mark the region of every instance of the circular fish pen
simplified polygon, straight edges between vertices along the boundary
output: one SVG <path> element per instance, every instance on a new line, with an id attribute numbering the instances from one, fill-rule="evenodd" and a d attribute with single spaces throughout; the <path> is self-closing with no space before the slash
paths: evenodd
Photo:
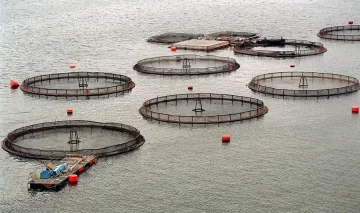
<path id="1" fill-rule="evenodd" d="M 256 56 L 273 57 L 296 57 L 309 56 L 314 55 L 321 54 L 327 51 L 323 44 L 319 42 L 313 42 L 304 40 L 282 39 L 268 39 L 264 39 L 255 41 L 244 41 L 236 45 L 233 51 L 236 54 L 240 54 Z"/>
<path id="2" fill-rule="evenodd" d="M 354 92 L 360 89 L 360 85 L 358 79 L 348 76 L 341 75 L 329 73 L 305 72 L 278 72 L 274 73 L 269 73 L 260 75 L 253 78 L 248 85 L 251 90 L 262 93 L 281 96 L 302 97 L 312 97 L 331 96 L 345 94 Z"/>
<path id="3" fill-rule="evenodd" d="M 165 43 L 170 44 L 192 39 L 196 39 L 204 36 L 204 34 L 200 34 L 182 33 L 166 33 L 162 34 L 150 37 L 146 40 L 149 42 L 161 43 Z"/>
<path id="4" fill-rule="evenodd" d="M 210 124 L 230 122 L 245 120 L 261 116 L 267 113 L 268 109 L 261 100 L 253 98 L 226 94 L 200 93 L 193 93 L 189 94 L 178 94 L 154 98 L 146 101 L 139 110 L 139 112 L 143 117 L 154 120 L 173 123 L 196 124 Z"/>
<path id="5" fill-rule="evenodd" d="M 66 156 L 66 154 L 71 154 L 94 155 L 98 157 L 103 157 L 118 154 L 136 149 L 141 146 L 146 141 L 137 129 L 128 125 L 117 123 L 104 123 L 82 120 L 70 120 L 68 121 L 61 121 L 41 123 L 23 127 L 10 132 L 2 142 L 2 148 L 8 152 L 23 157 L 42 159 L 60 159 Z"/>
<path id="6" fill-rule="evenodd" d="M 135 87 L 135 83 L 128 77 L 123 75 L 110 73 L 98 72 L 71 72 L 67 73 L 63 73 L 49 74 L 32 77 L 24 80 L 20 87 L 23 92 L 38 95 L 62 97 L 101 96 L 121 93 L 129 91 Z"/>
<path id="7" fill-rule="evenodd" d="M 164 56 L 144 59 L 137 62 L 137 64 L 133 66 L 133 69 L 139 72 L 151 74 L 164 75 L 200 75 L 221 73 L 234 71 L 238 69 L 240 66 L 235 59 L 224 57 L 213 56 L 209 55 L 207 56 L 193 55 L 189 54 L 189 55 Z"/>
<path id="8" fill-rule="evenodd" d="M 321 29 L 317 35 L 319 37 L 325 39 L 337 40 L 354 41 L 360 41 L 360 25 L 347 25 L 345 26 L 339 26 L 329 27 Z"/>

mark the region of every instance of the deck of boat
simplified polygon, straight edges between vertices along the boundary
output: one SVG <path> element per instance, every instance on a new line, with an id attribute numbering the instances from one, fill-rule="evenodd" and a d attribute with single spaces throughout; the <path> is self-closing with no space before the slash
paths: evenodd
<path id="1" fill-rule="evenodd" d="M 71 155 L 73 156 L 68 156 L 63 159 L 56 164 L 56 166 L 65 163 L 69 164 L 68 165 L 65 169 L 59 176 L 55 177 L 51 177 L 47 179 L 33 178 L 33 180 L 29 181 L 28 186 L 29 184 L 29 189 L 45 190 L 50 189 L 58 190 L 62 188 L 66 183 L 68 180 L 68 176 L 71 174 L 78 174 L 78 175 L 85 171 L 89 168 L 95 163 L 96 163 L 97 157 L 93 155 L 89 156 Z"/>

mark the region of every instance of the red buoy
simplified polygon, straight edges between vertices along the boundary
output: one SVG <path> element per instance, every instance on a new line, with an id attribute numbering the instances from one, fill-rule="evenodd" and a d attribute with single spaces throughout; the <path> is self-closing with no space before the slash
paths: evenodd
<path id="1" fill-rule="evenodd" d="M 295 67 L 295 65 L 293 64 L 291 64 L 290 67 Z"/>
<path id="2" fill-rule="evenodd" d="M 188 88 L 188 90 L 192 90 L 193 88 L 193 86 L 189 85 Z"/>
<path id="3" fill-rule="evenodd" d="M 349 25 L 353 24 L 353 20 L 348 20 L 348 24 L 351 24 Z"/>
<path id="4" fill-rule="evenodd" d="M 229 143 L 230 141 L 230 136 L 228 135 L 223 135 L 222 138 L 222 142 L 225 143 Z"/>
<path id="5" fill-rule="evenodd" d="M 70 108 L 67 109 L 67 114 L 71 115 L 73 112 L 74 111 Z"/>
<path id="6" fill-rule="evenodd" d="M 78 175 L 74 174 L 69 174 L 68 177 L 68 182 L 71 183 L 77 183 L 78 181 Z"/>
<path id="7" fill-rule="evenodd" d="M 352 106 L 352 113 L 359 113 L 359 106 Z"/>
<path id="8" fill-rule="evenodd" d="M 17 89 L 19 87 L 19 83 L 13 80 L 12 81 L 11 79 L 10 86 L 12 89 Z"/>
<path id="9" fill-rule="evenodd" d="M 72 65 L 71 63 L 70 68 L 75 68 L 76 67 L 73 63 Z"/>
<path id="10" fill-rule="evenodd" d="M 84 167 L 82 167 L 78 169 L 78 173 L 81 173 L 85 171 Z"/>
<path id="11" fill-rule="evenodd" d="M 172 46 L 171 49 L 171 51 L 175 51 L 174 52 L 178 49 L 174 46 Z"/>

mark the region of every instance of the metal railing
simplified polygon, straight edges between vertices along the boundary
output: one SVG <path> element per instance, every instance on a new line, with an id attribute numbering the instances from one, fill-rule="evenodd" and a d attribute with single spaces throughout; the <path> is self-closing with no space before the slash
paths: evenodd
<path id="1" fill-rule="evenodd" d="M 9 152 L 20 156 L 32 158 L 47 159 L 59 159 L 65 157 L 65 155 L 70 153 L 74 153 L 68 150 L 46 150 L 42 149 L 28 148 L 18 145 L 15 140 L 20 137 L 24 135 L 47 130 L 52 129 L 63 128 L 80 127 L 95 127 L 114 130 L 114 131 L 125 132 L 131 135 L 134 138 L 124 143 L 119 144 L 98 149 L 85 149 L 77 150 L 75 153 L 84 155 L 95 155 L 101 157 L 117 154 L 131 150 L 141 146 L 145 141 L 143 137 L 137 129 L 128 125 L 117 123 L 103 123 L 91 121 L 79 120 L 72 120 L 70 121 L 61 121 L 42 123 L 32 125 L 19 128 L 9 133 L 3 141 L 2 146 L 5 150 Z"/>
<path id="2" fill-rule="evenodd" d="M 135 70 L 141 72 L 153 74 L 170 75 L 195 75 L 208 74 L 226 72 L 233 71 L 239 68 L 240 66 L 235 59 L 230 58 L 226 57 L 210 56 L 202 56 L 189 54 L 189 55 L 165 56 L 150 58 L 141 60 L 132 68 Z M 145 64 L 153 62 L 158 62 L 160 63 L 166 61 L 180 61 L 186 59 L 184 58 L 191 60 L 189 61 L 196 60 L 205 60 L 220 61 L 226 63 L 226 64 L 220 66 L 203 68 L 191 68 L 187 69 L 177 68 L 160 68 L 152 67 L 144 65 Z"/>
<path id="3" fill-rule="evenodd" d="M 328 96 L 339 95 L 349 93 L 356 91 L 360 89 L 360 85 L 358 79 L 348 76 L 341 75 L 337 74 L 328 73 L 306 72 L 278 72 L 276 73 L 269 73 L 257 76 L 252 79 L 248 85 L 249 88 L 255 91 L 263 93 L 282 96 L 303 97 L 315 97 Z M 283 77 L 296 77 L 319 78 L 323 78 L 335 80 L 348 82 L 349 85 L 344 87 L 324 89 L 313 90 L 301 89 L 296 90 L 286 89 L 281 89 L 265 86 L 260 84 L 259 81 L 262 80 L 277 78 L 281 78 Z"/>
<path id="4" fill-rule="evenodd" d="M 135 83 L 129 77 L 122 75 L 110 73 L 98 72 L 71 72 L 69 73 L 63 73 L 49 74 L 32 77 L 24 80 L 20 87 L 22 91 L 29 93 L 41 95 L 54 96 L 96 96 L 105 95 L 109 94 L 122 92 L 130 90 L 135 87 Z M 115 81 L 119 81 L 119 84 L 115 86 L 107 87 L 83 89 L 58 89 L 44 88 L 36 87 L 34 84 L 38 82 L 42 82 L 54 80 L 67 79 L 75 79 L 78 78 L 84 78 L 107 79 L 111 79 Z"/>
<path id="5" fill-rule="evenodd" d="M 360 29 L 360 25 L 347 25 L 345 26 L 339 26 L 329 27 L 321 29 L 317 35 L 318 35 L 318 37 L 326 39 L 339 40 L 356 41 L 360 41 Z M 353 30 L 358 30 L 359 32 L 359 34 L 357 35 L 342 35 L 334 34 L 331 32 L 342 31 L 351 31 Z"/>
<path id="6" fill-rule="evenodd" d="M 200 124 L 222 123 L 227 122 L 239 121 L 261 116 L 268 112 L 268 109 L 261 100 L 253 98 L 226 94 L 200 93 L 193 93 L 191 94 L 182 94 L 172 95 L 154 98 L 147 101 L 143 103 L 143 106 L 139 110 L 140 114 L 147 118 L 167 122 L 177 123 Z M 164 102 L 183 100 L 190 100 L 192 99 L 206 99 L 221 100 L 244 102 L 252 104 L 257 105 L 257 108 L 248 111 L 236 113 L 215 115 L 213 116 L 190 116 L 174 115 L 156 112 L 150 110 L 149 107 L 152 105 Z"/>

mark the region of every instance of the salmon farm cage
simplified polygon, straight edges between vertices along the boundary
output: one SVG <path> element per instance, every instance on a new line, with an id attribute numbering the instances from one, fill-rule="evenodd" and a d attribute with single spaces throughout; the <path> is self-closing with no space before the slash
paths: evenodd
<path id="1" fill-rule="evenodd" d="M 162 75 L 203 75 L 230 72 L 237 70 L 240 66 L 235 59 L 230 58 L 226 57 L 213 56 L 211 55 L 203 56 L 192 54 L 188 54 L 184 55 L 164 56 L 144 59 L 137 62 L 137 64 L 133 66 L 133 69 L 137 71 L 142 73 Z"/>
<path id="2" fill-rule="evenodd" d="M 136 86 L 132 79 L 124 75 L 101 72 L 69 72 L 67 73 L 59 73 L 42 75 L 29 78 L 23 81 L 20 87 L 21 90 L 26 93 L 36 95 L 43 96 L 66 97 L 64 98 L 73 97 L 96 97 L 114 94 L 123 93 L 131 90 Z"/>
<path id="3" fill-rule="evenodd" d="M 128 125 L 117 123 L 105 123 L 83 120 L 69 120 L 65 121 L 61 121 L 41 123 L 22 127 L 10 132 L 2 142 L 2 148 L 9 153 L 23 157 L 39 159 L 62 159 L 68 154 L 93 155 L 100 157 L 115 155 L 133 150 L 143 145 L 145 141 L 144 137 L 140 133 L 140 131 L 133 127 Z"/>
<path id="4" fill-rule="evenodd" d="M 360 41 L 360 25 L 346 25 L 344 26 L 337 26 L 329 27 L 321 29 L 317 35 L 319 37 L 325 39 L 335 40 L 354 41 Z"/>
<path id="5" fill-rule="evenodd" d="M 239 54 L 255 56 L 271 57 L 280 58 L 298 57 L 316 55 L 321 54 L 326 52 L 327 50 L 322 43 L 318 42 L 313 42 L 304 40 L 284 39 L 267 39 L 265 38 L 260 40 L 252 41 L 247 40 L 236 45 L 233 50 L 235 54 Z"/>
<path id="6" fill-rule="evenodd" d="M 253 78 L 248 85 L 251 90 L 262 93 L 280 96 L 303 97 L 310 97 L 335 96 L 354 92 L 360 90 L 360 85 L 358 79 L 348 76 L 330 73 L 304 72 L 278 72 L 274 73 L 270 73 L 259 75 Z"/>
<path id="7" fill-rule="evenodd" d="M 164 96 L 151 99 L 146 101 L 139 110 L 139 112 L 143 117 L 147 119 L 173 123 L 194 124 L 211 124 L 231 122 L 240 121 L 261 116 L 267 113 L 268 109 L 261 100 L 249 97 L 226 94 L 202 93 L 192 93 L 190 94 L 180 94 Z"/>

